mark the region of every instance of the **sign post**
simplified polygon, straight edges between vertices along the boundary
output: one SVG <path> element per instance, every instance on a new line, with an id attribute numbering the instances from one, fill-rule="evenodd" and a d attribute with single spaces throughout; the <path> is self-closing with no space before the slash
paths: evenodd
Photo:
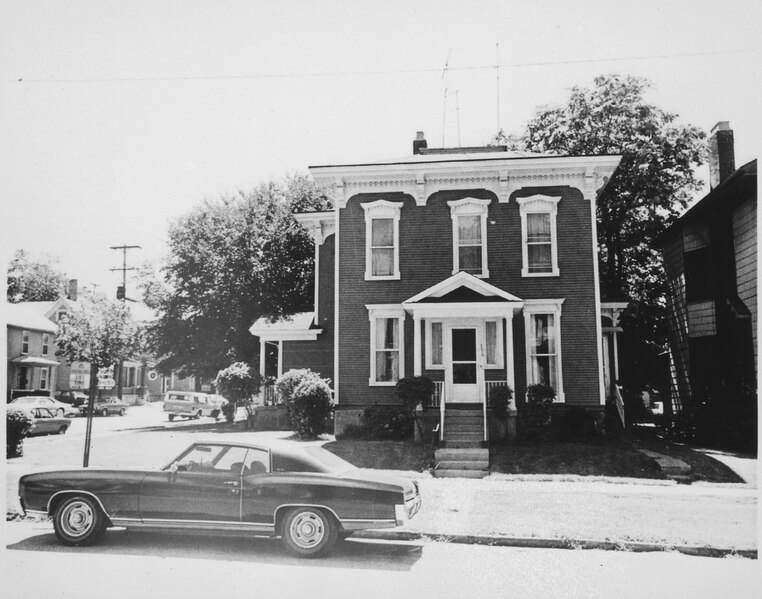
<path id="1" fill-rule="evenodd" d="M 92 424 L 94 408 L 95 392 L 96 389 L 108 389 L 113 388 L 115 382 L 113 378 L 114 370 L 114 366 L 112 365 L 108 368 L 99 368 L 97 374 L 97 383 L 91 379 L 90 391 L 87 408 L 87 421 L 83 462 L 83 468 L 89 467 L 89 458 L 92 434 Z M 95 366 L 91 366 L 91 371 L 94 367 Z"/>

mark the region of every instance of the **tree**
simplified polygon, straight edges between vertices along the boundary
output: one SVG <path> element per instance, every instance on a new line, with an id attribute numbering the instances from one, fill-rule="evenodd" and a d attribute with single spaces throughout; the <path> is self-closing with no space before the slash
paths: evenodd
<path id="1" fill-rule="evenodd" d="M 134 357 L 140 350 L 140 337 L 138 328 L 124 303 L 110 300 L 102 296 L 95 296 L 88 298 L 81 298 L 73 309 L 60 321 L 56 342 L 57 348 L 56 355 L 63 356 L 70 361 L 90 362 L 90 398 L 94 397 L 96 391 L 98 370 L 115 364 L 122 360 Z"/>
<path id="2" fill-rule="evenodd" d="M 7 275 L 7 300 L 10 304 L 25 301 L 56 301 L 66 288 L 66 278 L 57 266 L 57 261 L 49 256 L 44 255 L 39 259 L 34 259 L 24 249 L 18 249 L 9 264 Z"/>
<path id="3" fill-rule="evenodd" d="M 309 309 L 312 303 L 312 270 L 314 251 L 312 240 L 293 218 L 293 212 L 328 209 L 328 203 L 324 196 L 306 176 L 292 176 L 283 181 L 263 183 L 250 192 L 206 202 L 173 224 L 169 233 L 169 257 L 163 271 L 167 293 L 155 294 L 159 316 L 151 331 L 160 369 L 165 372 L 175 370 L 181 374 L 212 378 L 222 369 L 233 362 L 256 363 L 260 347 L 248 330 L 260 316 L 273 317 Z"/>
<path id="4" fill-rule="evenodd" d="M 662 268 L 660 252 L 653 247 L 653 240 L 671 224 L 702 186 L 693 169 L 703 163 L 705 133 L 696 127 L 677 123 L 677 116 L 646 102 L 645 95 L 651 84 L 644 78 L 616 75 L 595 77 L 593 88 L 573 87 L 565 105 L 540 108 L 529 122 L 523 135 L 510 137 L 500 134 L 494 141 L 507 144 L 513 149 L 569 155 L 622 154 L 620 166 L 597 201 L 598 237 L 602 296 L 614 299 L 629 297 L 639 306 L 638 313 L 627 316 L 627 328 L 649 346 L 652 354 L 665 344 L 665 279 Z"/>
<path id="5" fill-rule="evenodd" d="M 236 362 L 219 372 L 214 381 L 217 391 L 223 395 L 230 403 L 222 408 L 229 422 L 233 422 L 238 405 L 244 406 L 247 411 L 247 424 L 249 428 L 253 428 L 253 398 L 258 393 L 261 386 L 261 376 L 257 373 L 252 374 L 250 367 L 246 363 Z"/>

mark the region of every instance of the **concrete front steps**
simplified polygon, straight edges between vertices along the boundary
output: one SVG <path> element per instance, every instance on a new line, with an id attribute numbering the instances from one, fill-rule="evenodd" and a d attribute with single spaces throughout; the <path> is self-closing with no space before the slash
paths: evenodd
<path id="1" fill-rule="evenodd" d="M 483 414 L 481 409 L 474 409 L 468 406 L 463 408 L 446 409 L 443 444 L 443 448 L 438 449 L 435 453 L 435 466 L 434 477 L 482 478 L 488 474 L 489 466 L 489 450 L 485 447 Z"/>

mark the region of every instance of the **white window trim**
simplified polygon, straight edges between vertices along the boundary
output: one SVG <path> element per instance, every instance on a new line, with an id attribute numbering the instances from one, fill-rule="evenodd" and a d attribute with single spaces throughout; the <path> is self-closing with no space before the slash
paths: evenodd
<path id="1" fill-rule="evenodd" d="M 488 370 L 502 370 L 504 367 L 504 349 L 503 318 L 486 318 L 481 325 L 471 323 L 467 326 L 474 326 L 482 329 L 481 335 L 485 345 L 484 352 L 484 367 Z M 444 350 L 445 338 L 447 331 L 453 325 L 442 319 L 433 318 L 425 320 L 425 368 L 428 370 L 445 370 Z M 437 323 L 442 324 L 442 340 L 443 344 L 442 351 L 442 364 L 434 364 L 432 360 L 433 337 L 432 332 L 432 324 Z M 496 325 L 496 334 L 495 363 L 490 364 L 486 360 L 486 322 L 494 322 Z"/>
<path id="2" fill-rule="evenodd" d="M 453 275 L 461 271 L 459 263 L 459 251 L 458 218 L 461 216 L 480 216 L 482 245 L 482 273 L 469 273 L 478 278 L 489 278 L 489 270 L 487 260 L 488 255 L 487 248 L 487 227 L 488 207 L 492 200 L 487 199 L 465 198 L 460 200 L 447 201 L 451 209 L 452 229 L 453 263 Z"/>
<path id="3" fill-rule="evenodd" d="M 47 333 L 43 333 L 42 338 L 42 355 L 45 356 L 49 355 L 50 341 L 50 335 Z"/>
<path id="4" fill-rule="evenodd" d="M 399 227 L 400 215 L 403 204 L 402 202 L 391 202 L 384 200 L 378 200 L 373 202 L 361 204 L 365 213 L 366 229 L 366 257 L 365 280 L 397 280 L 401 279 L 399 267 Z M 389 219 L 393 219 L 394 255 L 394 273 L 390 275 L 373 276 L 372 272 L 372 253 L 371 249 L 372 235 L 372 221 L 375 219 Z"/>
<path id="5" fill-rule="evenodd" d="M 375 345 L 376 335 L 376 320 L 382 318 L 392 318 L 398 320 L 399 332 L 399 376 L 398 380 L 405 377 L 405 342 L 404 335 L 405 311 L 399 304 L 378 304 L 376 305 L 365 305 L 369 312 L 370 328 L 370 367 L 369 386 L 391 387 L 396 385 L 398 381 L 376 381 L 376 349 Z"/>
<path id="6" fill-rule="evenodd" d="M 565 396 L 563 388 L 561 318 L 563 299 L 538 299 L 536 300 L 525 300 L 523 312 L 524 316 L 526 377 L 527 386 L 531 385 L 532 372 L 530 338 L 531 316 L 537 314 L 550 314 L 554 315 L 557 369 L 557 386 L 555 403 L 565 403 Z"/>
<path id="7" fill-rule="evenodd" d="M 557 206 L 561 196 L 553 197 L 539 194 L 516 199 L 520 209 L 522 244 L 522 277 L 559 277 L 557 239 Z M 528 261 L 528 232 L 527 217 L 529 213 L 536 214 L 550 214 L 552 271 L 545 273 L 530 273 Z"/>
<path id="8" fill-rule="evenodd" d="M 21 345 L 21 355 L 27 355 L 30 353 L 31 335 L 30 331 L 26 330 L 22 330 Z M 26 344 L 26 350 L 23 348 Z"/>
<path id="9" fill-rule="evenodd" d="M 49 389 L 50 379 L 50 367 L 40 367 L 39 388 L 42 389 Z"/>

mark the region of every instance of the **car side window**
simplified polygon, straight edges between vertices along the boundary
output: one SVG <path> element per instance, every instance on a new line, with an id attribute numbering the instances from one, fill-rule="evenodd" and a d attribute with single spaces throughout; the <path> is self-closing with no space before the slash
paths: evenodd
<path id="1" fill-rule="evenodd" d="M 196 445 L 177 462 L 177 467 L 179 471 L 219 473 L 240 473 L 244 465 L 248 448 L 225 445 Z"/>
<path id="2" fill-rule="evenodd" d="M 250 449 L 246 457 L 246 466 L 244 470 L 243 476 L 268 473 L 270 471 L 269 462 L 269 452 L 265 450 L 255 449 Z"/>

